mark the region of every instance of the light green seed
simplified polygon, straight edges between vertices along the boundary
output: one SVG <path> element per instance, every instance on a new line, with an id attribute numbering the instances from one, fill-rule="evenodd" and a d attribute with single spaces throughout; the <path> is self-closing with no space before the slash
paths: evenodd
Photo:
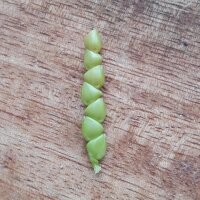
<path id="1" fill-rule="evenodd" d="M 92 85 L 97 88 L 101 88 L 104 85 L 105 79 L 104 71 L 102 65 L 99 65 L 87 71 L 84 75 L 84 81 Z"/>
<path id="2" fill-rule="evenodd" d="M 86 116 L 83 121 L 82 126 L 82 133 L 86 141 L 90 141 L 90 140 L 94 139 L 102 134 L 104 129 L 102 125 L 103 124 L 101 124 L 95 120 L 91 118 Z"/>
<path id="3" fill-rule="evenodd" d="M 101 65 L 102 61 L 102 56 L 100 54 L 93 52 L 89 50 L 86 50 L 84 56 L 84 65 L 87 70 L 92 69 L 90 68 L 94 67 L 98 65 Z"/>
<path id="4" fill-rule="evenodd" d="M 102 122 L 104 121 L 106 114 L 106 109 L 105 104 L 102 98 L 100 98 L 98 99 L 89 105 L 88 106 L 85 110 L 85 115 L 88 116 L 101 123 Z"/>
<path id="5" fill-rule="evenodd" d="M 102 92 L 101 91 L 97 89 L 93 86 L 88 83 L 84 82 L 82 87 L 81 94 L 81 100 L 85 105 L 89 105 L 90 104 L 102 96 Z"/>
<path id="6" fill-rule="evenodd" d="M 101 167 L 99 165 L 99 160 L 101 160 L 105 155 L 107 145 L 106 144 L 106 138 L 105 134 L 103 134 L 101 135 L 87 143 L 86 147 L 88 152 L 89 157 L 94 169 L 95 173 L 98 173 L 101 169 Z"/>
<path id="7" fill-rule="evenodd" d="M 100 36 L 99 32 L 95 29 L 94 29 L 88 33 L 84 38 L 84 40 L 85 48 L 98 53 L 99 52 L 100 52 L 102 45 L 101 37 Z"/>
<path id="8" fill-rule="evenodd" d="M 86 147 L 88 152 L 92 155 L 92 157 L 98 160 L 100 160 L 104 157 L 106 149 L 106 138 L 105 134 L 103 134 L 99 136 L 93 140 L 87 143 Z"/>

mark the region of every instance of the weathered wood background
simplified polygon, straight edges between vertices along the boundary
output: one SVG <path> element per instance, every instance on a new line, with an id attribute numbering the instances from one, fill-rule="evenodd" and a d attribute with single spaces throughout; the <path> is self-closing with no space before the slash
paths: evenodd
<path id="1" fill-rule="evenodd" d="M 64 200 L 68 199 L 87 200 L 126 200 L 200 200 L 200 0 L 195 0 L 58 0 L 0 0 L 0 200 Z M 103 36 L 104 46 L 102 52 L 107 79 L 103 91 L 108 111 L 108 115 L 104 124 L 108 140 L 108 152 L 102 163 L 102 173 L 95 176 L 88 160 L 85 148 L 85 144 L 80 132 L 80 124 L 83 114 L 83 106 L 80 101 L 80 88 L 83 82 L 83 36 L 93 27 L 97 27 Z"/>

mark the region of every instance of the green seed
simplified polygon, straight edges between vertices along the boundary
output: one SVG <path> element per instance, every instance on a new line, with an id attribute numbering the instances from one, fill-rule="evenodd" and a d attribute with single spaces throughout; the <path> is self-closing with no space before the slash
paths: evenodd
<path id="1" fill-rule="evenodd" d="M 98 65 L 101 65 L 102 61 L 102 56 L 100 54 L 93 52 L 89 50 L 86 50 L 84 56 L 84 65 L 87 70 L 92 69 L 90 68 L 94 67 Z"/>
<path id="2" fill-rule="evenodd" d="M 95 165 L 97 169 L 98 164 L 98 160 L 101 160 L 105 155 L 106 149 L 107 147 L 106 142 L 106 138 L 105 134 L 103 134 L 101 135 L 87 143 L 86 147 L 89 155 L 90 160 L 94 168 L 95 168 Z"/>
<path id="3" fill-rule="evenodd" d="M 82 133 L 86 141 L 90 141 L 90 140 L 94 139 L 102 134 L 104 129 L 102 125 L 98 122 L 95 120 L 91 118 L 86 116 L 83 121 L 82 126 Z"/>
<path id="4" fill-rule="evenodd" d="M 84 75 L 84 81 L 92 85 L 97 88 L 101 88 L 104 85 L 105 79 L 104 71 L 102 65 L 99 65 L 87 71 Z"/>
<path id="5" fill-rule="evenodd" d="M 102 98 L 100 98 L 98 99 L 89 105 L 88 106 L 85 110 L 85 115 L 88 116 L 101 123 L 102 122 L 104 121 L 106 114 L 106 109 L 105 104 Z"/>
<path id="6" fill-rule="evenodd" d="M 87 105 L 91 104 L 93 102 L 102 96 L 102 92 L 101 91 L 97 89 L 93 86 L 88 83 L 84 82 L 82 87 L 81 94 L 81 99 L 84 104 Z"/>
<path id="7" fill-rule="evenodd" d="M 100 52 L 102 45 L 102 43 L 100 35 L 96 29 L 95 29 L 91 31 L 85 36 L 84 40 L 85 48 L 98 53 L 99 52 Z"/>
<path id="8" fill-rule="evenodd" d="M 98 160 L 100 160 L 104 157 L 106 149 L 106 138 L 105 134 L 103 134 L 101 135 L 89 142 L 88 142 L 86 146 L 87 150 L 93 157 L 94 158 Z"/>

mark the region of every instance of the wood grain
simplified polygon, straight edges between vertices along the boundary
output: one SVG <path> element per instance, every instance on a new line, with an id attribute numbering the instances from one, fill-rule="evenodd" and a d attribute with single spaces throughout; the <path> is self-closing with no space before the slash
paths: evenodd
<path id="1" fill-rule="evenodd" d="M 54 0 L 0 0 L 0 200 L 64 200 L 68 199 L 87 200 L 109 199 L 120 200 L 200 200 L 200 0 L 94 0 Z M 103 36 L 104 46 L 102 52 L 104 65 L 106 73 L 106 84 L 103 90 L 108 111 L 108 115 L 104 124 L 108 140 L 108 150 L 105 158 L 102 163 L 102 173 L 95 177 L 88 160 L 85 148 L 85 144 L 80 132 L 80 125 L 83 114 L 83 106 L 80 101 L 80 88 L 83 81 L 83 36 L 93 27 L 97 27 Z"/>

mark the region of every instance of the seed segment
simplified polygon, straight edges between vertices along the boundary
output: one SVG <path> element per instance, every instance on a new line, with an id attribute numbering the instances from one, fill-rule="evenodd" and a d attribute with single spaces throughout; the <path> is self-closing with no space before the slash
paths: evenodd
<path id="1" fill-rule="evenodd" d="M 102 134 L 103 134 L 104 129 L 102 125 L 102 124 L 95 120 L 89 117 L 85 116 L 82 123 L 82 133 L 86 141 L 90 141 L 90 140 L 94 139 Z"/>
<path id="2" fill-rule="evenodd" d="M 94 67 L 98 65 L 101 65 L 102 61 L 102 56 L 99 54 L 94 52 L 87 49 L 85 50 L 84 61 L 84 65 L 87 70 L 92 69 L 90 68 Z"/>
<path id="3" fill-rule="evenodd" d="M 91 31 L 85 36 L 84 41 L 85 48 L 91 51 L 98 53 L 100 52 L 102 45 L 101 37 L 100 36 L 99 32 L 95 29 L 94 29 Z"/>
<path id="4" fill-rule="evenodd" d="M 93 102 L 102 96 L 102 92 L 101 91 L 97 89 L 93 86 L 86 82 L 84 82 L 82 87 L 81 94 L 81 99 L 84 104 L 87 105 L 91 104 Z"/>
<path id="5" fill-rule="evenodd" d="M 102 65 L 102 57 L 99 53 L 102 47 L 102 43 L 100 35 L 96 29 L 94 29 L 87 34 L 84 39 L 84 44 L 86 49 L 84 56 L 84 64 L 86 71 L 84 75 L 84 81 L 81 92 L 81 100 L 86 107 L 84 112 L 85 114 L 82 124 L 82 134 L 85 139 L 88 143 L 87 143 L 86 147 L 90 161 L 94 169 L 95 173 L 98 173 L 101 169 L 99 162 L 104 156 L 106 151 L 106 135 L 103 133 L 104 129 L 101 123 L 103 122 L 106 116 L 106 107 L 100 89 L 104 84 L 105 80 L 104 70 Z"/>
<path id="6" fill-rule="evenodd" d="M 84 74 L 84 81 L 90 84 L 99 89 L 100 88 L 104 85 L 105 79 L 105 77 L 103 67 L 102 65 L 97 65 L 99 66 L 96 66 L 89 70 Z"/>

